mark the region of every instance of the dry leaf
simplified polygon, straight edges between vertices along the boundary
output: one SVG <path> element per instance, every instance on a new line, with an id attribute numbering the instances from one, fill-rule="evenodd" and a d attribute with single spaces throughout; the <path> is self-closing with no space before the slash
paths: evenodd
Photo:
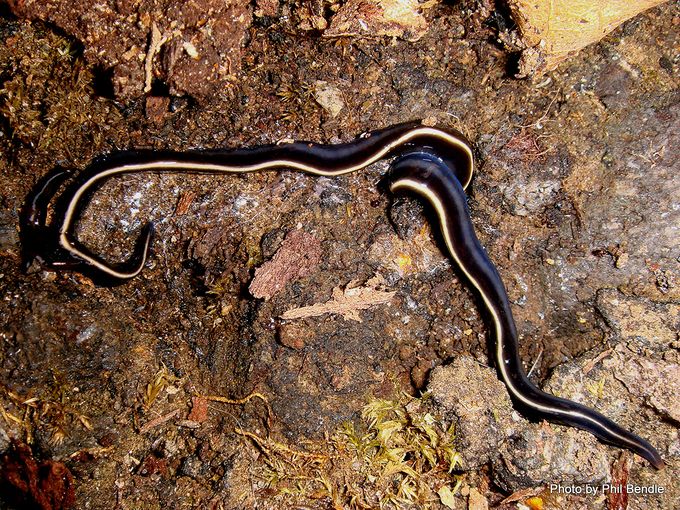
<path id="1" fill-rule="evenodd" d="M 456 504 L 454 494 L 450 487 L 444 484 L 437 492 L 440 498 L 442 504 L 448 508 L 452 509 L 456 509 Z"/>
<path id="2" fill-rule="evenodd" d="M 349 320 L 363 322 L 358 312 L 380 304 L 389 303 L 396 292 L 390 292 L 377 290 L 377 286 L 382 283 L 382 278 L 378 276 L 371 279 L 362 287 L 353 287 L 354 282 L 350 282 L 343 292 L 338 286 L 332 290 L 332 299 L 325 303 L 320 303 L 309 306 L 291 309 L 285 312 L 280 318 L 287 320 L 318 316 L 329 313 L 338 314 Z"/>
<path id="3" fill-rule="evenodd" d="M 665 2 L 664 0 L 509 0 L 508 3 L 512 17 L 527 48 L 522 55 L 524 62 L 520 62 L 520 77 L 552 69 L 569 55 L 590 44 L 598 41 L 628 19 L 652 7 Z"/>

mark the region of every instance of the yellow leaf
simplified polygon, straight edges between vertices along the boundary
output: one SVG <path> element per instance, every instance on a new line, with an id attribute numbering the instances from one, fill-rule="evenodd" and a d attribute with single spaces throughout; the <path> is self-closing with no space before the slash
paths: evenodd
<path id="1" fill-rule="evenodd" d="M 448 485 L 443 485 L 437 492 L 440 498 L 442 504 L 448 508 L 453 509 L 455 508 L 455 500 L 454 493 Z"/>

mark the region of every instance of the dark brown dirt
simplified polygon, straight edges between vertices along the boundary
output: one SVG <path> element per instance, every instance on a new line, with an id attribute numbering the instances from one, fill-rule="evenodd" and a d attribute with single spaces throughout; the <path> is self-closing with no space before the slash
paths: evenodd
<path id="1" fill-rule="evenodd" d="M 90 65 L 109 75 L 113 93 L 120 99 L 129 100 L 159 88 L 166 88 L 174 95 L 186 94 L 200 98 L 218 95 L 230 80 L 235 80 L 240 70 L 240 50 L 251 22 L 251 14 L 246 1 L 200 0 L 102 0 L 97 2 L 65 0 L 7 0 L 14 15 L 22 19 L 43 21 L 54 25 L 83 44 L 83 56 Z"/>
<path id="2" fill-rule="evenodd" d="M 248 478 L 238 454 L 245 444 L 234 428 L 271 432 L 281 440 L 318 439 L 342 421 L 353 418 L 367 398 L 423 388 L 429 370 L 464 352 L 487 364 L 486 331 L 471 292 L 438 254 L 424 267 L 416 249 L 427 235 L 427 219 L 416 200 L 391 199 L 379 184 L 385 165 L 333 180 L 272 173 L 236 177 L 135 175 L 107 182 L 84 213 L 78 229 L 82 243 L 113 261 L 125 259 L 143 223 L 156 221 L 156 240 L 151 264 L 140 277 L 115 288 L 98 287 L 77 274 L 22 270 L 18 220 L 23 201 L 36 180 L 57 165 L 81 169 L 98 154 L 125 148 L 183 149 L 250 146 L 289 138 L 332 142 L 350 140 L 361 132 L 416 118 L 428 118 L 466 133 L 479 153 L 479 172 L 472 184 L 470 204 L 477 232 L 508 287 L 522 340 L 521 354 L 537 380 L 544 380 L 555 365 L 604 343 L 610 327 L 596 305 L 601 289 L 616 289 L 625 297 L 645 297 L 641 302 L 676 307 L 680 299 L 678 237 L 678 22 L 676 1 L 635 18 L 536 83 L 511 79 L 512 58 L 496 44 L 495 22 L 471 2 L 428 9 L 429 32 L 417 42 L 377 38 L 328 39 L 298 28 L 305 9 L 284 5 L 250 21 L 249 5 L 212 2 L 245 16 L 226 40 L 201 39 L 193 46 L 213 59 L 208 76 L 184 50 L 169 68 L 158 59 L 151 96 L 141 95 L 147 82 L 142 61 L 152 21 L 165 33 L 171 16 L 150 16 L 127 43 L 111 24 L 123 11 L 138 19 L 148 2 L 113 2 L 118 10 L 87 26 L 79 2 L 46 2 L 53 10 L 38 16 L 38 2 L 15 2 L 15 12 L 46 19 L 51 25 L 21 21 L 2 10 L 0 25 L 0 408 L 21 422 L 5 417 L 0 427 L 27 442 L 44 457 L 64 462 L 75 476 L 76 508 L 238 508 L 236 480 Z M 328 315 L 299 322 L 296 342 L 281 342 L 277 319 L 285 310 L 329 300 L 333 289 L 381 274 L 396 297 L 391 304 L 362 312 L 362 323 Z M 273 257 L 285 236 L 299 225 L 321 242 L 322 259 L 315 269 L 263 303 L 247 292 L 255 268 Z M 242 398 L 255 390 L 267 396 L 274 418 L 259 398 L 237 405 L 210 403 L 208 420 L 199 423 L 187 418 L 196 394 Z M 314 84 L 321 79 L 341 90 L 344 107 L 334 118 L 315 101 Z M 132 43 L 139 49 L 133 69 L 115 64 Z M 187 11 L 187 32 L 200 39 L 200 21 Z M 393 262 L 398 255 L 412 255 L 413 265 L 400 272 Z M 412 246 L 413 253 L 401 254 L 388 246 Z"/>

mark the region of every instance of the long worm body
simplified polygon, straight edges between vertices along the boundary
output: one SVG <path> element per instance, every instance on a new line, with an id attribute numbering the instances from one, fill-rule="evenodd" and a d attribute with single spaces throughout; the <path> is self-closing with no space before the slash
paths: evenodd
<path id="1" fill-rule="evenodd" d="M 62 171 L 53 172 L 41 180 L 27 200 L 23 215 L 22 236 L 27 258 L 38 257 L 47 267 L 73 269 L 115 281 L 123 281 L 138 275 L 145 265 L 151 243 L 152 229 L 150 225 L 144 228 L 132 257 L 126 263 L 116 266 L 109 264 L 74 240 L 73 229 L 88 195 L 107 179 L 118 175 L 142 172 L 242 173 L 278 169 L 296 170 L 319 176 L 335 176 L 359 170 L 384 158 L 393 157 L 389 177 L 390 188 L 394 193 L 403 190 L 418 194 L 431 205 L 440 228 L 447 253 L 479 295 L 488 319 L 494 347 L 493 357 L 499 374 L 516 405 L 536 417 L 576 427 L 588 431 L 603 441 L 631 450 L 647 460 L 658 470 L 664 466 L 661 456 L 648 442 L 595 411 L 579 404 L 541 391 L 527 378 L 518 353 L 517 334 L 506 291 L 499 274 L 476 237 L 467 206 L 465 191 L 473 175 L 474 159 L 471 147 L 459 133 L 425 126 L 417 122 L 398 125 L 368 134 L 346 144 L 329 145 L 301 142 L 244 149 L 185 152 L 146 152 L 122 153 L 97 162 L 69 183 L 55 204 L 52 222 L 47 226 L 47 211 L 57 190 L 69 179 L 69 174 Z"/>

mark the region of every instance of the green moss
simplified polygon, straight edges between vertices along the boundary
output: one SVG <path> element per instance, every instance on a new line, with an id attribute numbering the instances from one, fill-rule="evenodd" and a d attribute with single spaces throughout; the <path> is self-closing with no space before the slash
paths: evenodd
<path id="1" fill-rule="evenodd" d="M 70 162 L 89 159 L 101 144 L 106 127 L 120 116 L 107 99 L 96 97 L 93 89 L 94 75 L 84 61 L 78 43 L 38 25 L 22 24 L 16 32 L 5 40 L 0 52 L 0 114 L 9 126 L 13 144 L 28 147 L 35 153 L 49 154 L 52 160 L 66 160 Z"/>
<path id="2" fill-rule="evenodd" d="M 82 427 L 88 430 L 92 430 L 90 419 L 76 408 L 69 404 L 73 395 L 73 388 L 60 373 L 53 370 L 51 387 L 37 389 L 31 389 L 24 394 L 16 392 L 7 386 L 0 384 L 0 415 L 11 435 L 30 445 L 34 443 L 36 432 L 45 431 L 51 445 L 58 445 L 71 434 L 73 427 Z"/>
<path id="3" fill-rule="evenodd" d="M 302 123 L 309 122 L 310 117 L 319 112 L 319 107 L 315 101 L 312 87 L 304 83 L 297 83 L 293 84 L 282 84 L 277 91 L 276 94 L 285 107 L 285 110 L 279 120 L 289 123 L 296 126 L 301 126 Z"/>
<path id="4" fill-rule="evenodd" d="M 441 508 L 443 493 L 449 498 L 458 491 L 459 479 L 451 472 L 460 466 L 461 459 L 453 444 L 453 428 L 443 429 L 439 420 L 429 413 L 423 399 L 403 397 L 397 400 L 373 399 L 364 407 L 359 421 L 345 423 L 338 427 L 325 443 L 313 445 L 314 454 L 300 453 L 269 440 L 257 443 L 263 454 L 251 469 L 262 489 L 256 493 L 244 493 L 242 497 L 244 502 L 284 507 L 311 505 L 314 501 L 327 503 L 329 508 L 366 509 Z"/>

